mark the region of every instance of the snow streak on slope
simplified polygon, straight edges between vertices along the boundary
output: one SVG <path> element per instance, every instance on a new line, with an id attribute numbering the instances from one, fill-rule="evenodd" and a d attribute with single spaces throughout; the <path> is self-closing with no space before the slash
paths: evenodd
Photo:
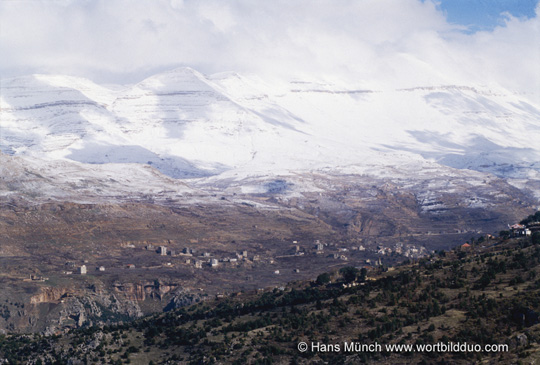
<path id="1" fill-rule="evenodd" d="M 115 90 L 97 85 L 87 80 L 69 77 L 37 75 L 3 81 L 0 96 L 0 144 L 2 151 L 15 155 L 31 155 L 54 159 L 69 159 L 86 163 L 137 163 L 150 164 L 171 177 L 200 177 L 219 175 L 223 178 L 286 173 L 290 171 L 353 167 L 358 174 L 377 166 L 400 166 L 406 162 L 428 160 L 452 167 L 492 172 L 505 177 L 537 178 L 540 170 L 540 146 L 534 143 L 540 136 L 540 108 L 505 90 L 453 85 L 421 87 L 404 90 L 370 90 L 354 82 L 349 83 L 314 80 L 275 81 L 230 73 L 205 76 L 190 68 L 182 68 L 151 77 L 135 85 Z"/>

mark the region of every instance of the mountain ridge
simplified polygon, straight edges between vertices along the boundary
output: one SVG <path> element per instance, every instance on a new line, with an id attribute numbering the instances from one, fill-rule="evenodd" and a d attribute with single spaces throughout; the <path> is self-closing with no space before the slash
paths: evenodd
<path id="1" fill-rule="evenodd" d="M 483 171 L 507 178 L 539 178 L 538 149 L 531 143 L 540 132 L 535 122 L 540 115 L 540 108 L 519 96 L 501 89 L 493 90 L 473 85 L 422 86 L 403 90 L 372 90 L 359 87 L 353 82 L 348 85 L 312 80 L 280 81 L 229 73 L 206 76 L 190 68 L 181 68 L 152 76 L 134 85 L 114 89 L 100 86 L 87 80 L 70 77 L 41 75 L 3 80 L 1 91 L 0 145 L 5 153 L 19 155 L 32 154 L 51 159 L 69 159 L 86 163 L 129 162 L 151 164 L 163 173 L 176 178 L 211 176 L 238 169 L 246 171 L 297 171 L 378 162 L 382 165 L 401 165 L 400 157 L 431 160 L 450 167 Z"/>

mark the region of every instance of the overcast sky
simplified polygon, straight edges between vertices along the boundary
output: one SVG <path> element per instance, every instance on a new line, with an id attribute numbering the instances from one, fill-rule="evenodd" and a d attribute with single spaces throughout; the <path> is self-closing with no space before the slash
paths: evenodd
<path id="1" fill-rule="evenodd" d="M 430 0 L 276 0 L 268 1 L 240 0 L 0 0 L 0 74 L 2 78 L 33 73 L 53 73 L 87 77 L 101 83 L 127 83 L 136 82 L 159 71 L 181 66 L 189 66 L 208 74 L 224 71 L 234 71 L 289 78 L 313 77 L 352 80 L 358 83 L 403 86 L 450 83 L 498 84 L 515 91 L 540 91 L 540 33 L 538 0 L 448 0 L 437 2 Z"/>

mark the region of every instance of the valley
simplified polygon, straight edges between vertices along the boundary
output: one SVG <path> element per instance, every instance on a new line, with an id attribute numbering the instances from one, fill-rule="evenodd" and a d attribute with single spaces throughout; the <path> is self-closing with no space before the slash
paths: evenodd
<path id="1" fill-rule="evenodd" d="M 53 290 L 42 293 L 39 299 L 51 302 L 60 294 L 60 302 L 70 302 L 81 312 L 71 316 L 70 321 L 86 324 L 81 328 L 67 331 L 60 336 L 51 333 L 42 335 L 1 335 L 0 355 L 9 362 L 43 361 L 114 363 L 167 363 L 190 364 L 214 362 L 223 363 L 346 363 L 395 364 L 434 361 L 461 364 L 492 362 L 498 363 L 535 362 L 538 358 L 539 321 L 538 306 L 538 271 L 540 234 L 537 230 L 529 236 L 505 238 L 483 237 L 472 243 L 394 266 L 332 267 L 312 280 L 295 280 L 285 285 L 218 295 L 208 298 L 190 294 L 175 302 L 179 308 L 168 308 L 167 312 L 127 321 L 125 316 L 115 316 L 103 305 L 119 306 L 116 302 L 100 294 L 100 289 L 94 286 L 94 294 L 81 299 L 76 306 L 71 293 Z M 116 285 L 115 289 L 142 299 L 141 294 L 157 298 L 175 287 L 158 281 L 141 285 Z M 105 323 L 88 323 L 82 307 L 117 320 Z M 8 305 L 0 304 L 2 317 L 6 316 Z M 529 220 L 533 222 L 540 216 L 539 212 Z M 87 286 L 91 276 L 85 276 L 84 281 Z"/>
<path id="2" fill-rule="evenodd" d="M 538 147 L 530 142 L 537 139 L 540 110 L 529 95 L 517 94 L 499 87 L 446 84 L 403 89 L 364 87 L 360 81 L 307 79 L 281 80 L 234 73 L 206 75 L 185 66 L 155 75 L 132 85 L 103 86 L 86 79 L 60 75 L 33 75 L 2 80 L 0 95 L 0 272 L 1 332 L 61 334 L 76 328 L 117 323 L 223 296 L 238 295 L 282 287 L 297 280 L 314 280 L 320 273 L 349 266 L 379 269 L 418 259 L 497 232 L 538 208 L 539 182 Z"/>
<path id="3" fill-rule="evenodd" d="M 128 320 L 214 298 L 278 287 L 297 280 L 312 280 L 322 272 L 347 266 L 368 267 L 390 267 L 406 260 L 414 260 L 488 234 L 496 235 L 503 222 L 514 222 L 533 208 L 536 198 L 493 176 L 479 185 L 474 179 L 485 177 L 477 173 L 461 173 L 450 181 L 424 178 L 404 179 L 397 174 L 387 178 L 349 174 L 302 173 L 264 178 L 253 178 L 217 184 L 202 180 L 176 182 L 149 167 L 143 172 L 155 180 L 128 196 L 124 193 L 134 181 L 107 181 L 99 174 L 82 178 L 73 163 L 63 163 L 61 168 L 70 172 L 69 179 L 51 170 L 15 157 L 1 155 L 4 171 L 2 184 L 11 188 L 3 190 L 0 218 L 1 249 L 0 254 L 2 292 L 0 302 L 5 305 L 0 327 L 5 331 L 57 334 L 76 328 Z M 124 171 L 135 168 L 131 176 L 137 176 L 139 168 L 126 165 Z M 159 192 L 144 191 L 159 186 Z"/>

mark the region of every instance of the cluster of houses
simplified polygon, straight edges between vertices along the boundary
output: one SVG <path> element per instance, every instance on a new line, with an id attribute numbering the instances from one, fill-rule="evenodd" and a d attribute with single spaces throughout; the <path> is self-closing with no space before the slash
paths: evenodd
<path id="1" fill-rule="evenodd" d="M 220 262 L 227 263 L 236 263 L 240 261 L 248 261 L 248 250 L 244 250 L 239 253 L 235 253 L 235 257 L 226 257 L 218 260 L 217 258 L 212 258 L 210 252 L 202 252 L 198 259 L 187 258 L 185 263 L 189 264 L 193 263 L 195 267 L 199 269 L 206 265 L 214 268 L 219 266 Z M 195 255 L 195 250 L 187 247 L 183 249 L 178 255 L 174 249 L 170 249 L 166 246 L 154 246 L 151 243 L 144 248 L 149 251 L 154 251 L 161 256 L 186 256 L 191 257 Z M 73 262 L 66 262 L 65 265 L 68 269 L 61 272 L 66 275 L 73 275 L 76 269 L 80 275 L 86 275 L 88 272 L 88 268 L 86 265 L 87 261 L 85 259 L 85 264 L 78 266 Z M 135 264 L 130 263 L 124 267 L 128 269 L 134 269 L 136 268 Z M 254 255 L 251 261 L 256 261 L 260 260 L 260 255 Z M 105 266 L 96 267 L 96 271 L 105 271 Z M 167 263 L 166 266 L 172 266 L 172 263 Z M 130 244 L 125 246 L 126 247 L 132 248 Z"/>
<path id="2" fill-rule="evenodd" d="M 393 253 L 404 256 L 408 258 L 418 258 L 424 256 L 428 253 L 425 247 L 421 246 L 418 246 L 410 244 L 404 244 L 400 242 L 395 245 L 394 249 L 389 247 L 377 246 L 377 250 L 376 253 L 380 255 L 390 255 Z"/>
<path id="3" fill-rule="evenodd" d="M 512 237 L 528 236 L 532 235 L 532 233 L 540 231 L 540 222 L 533 222 L 526 224 L 527 225 L 517 223 L 512 225 L 508 226 L 510 233 Z"/>
<path id="4" fill-rule="evenodd" d="M 235 254 L 233 257 L 228 257 L 216 258 L 209 252 L 203 252 L 196 256 L 195 250 L 189 247 L 184 247 L 180 253 L 164 245 L 155 246 L 151 244 L 147 244 L 144 250 L 152 251 L 161 256 L 181 256 L 186 257 L 184 264 L 193 265 L 197 269 L 201 269 L 206 266 L 214 268 L 226 263 L 234 265 L 241 261 L 250 263 L 262 260 L 259 255 L 254 255 L 250 260 L 247 249 Z M 313 253 L 319 255 L 325 253 L 325 248 L 329 248 L 331 251 L 326 257 L 344 261 L 348 261 L 347 252 L 352 251 L 367 251 L 363 245 L 348 247 L 336 247 L 336 245 L 331 243 L 323 243 L 319 240 L 315 240 L 312 249 Z M 405 246 L 401 243 L 396 245 L 394 250 L 388 247 L 378 246 L 374 253 L 381 255 L 389 255 L 394 252 L 409 257 L 421 256 L 426 251 L 424 247 L 417 248 L 409 245 Z M 64 274 L 69 275 L 73 274 L 76 268 L 80 275 L 86 275 L 88 271 L 87 265 L 82 265 L 77 268 L 74 263 L 65 263 L 73 270 L 64 271 Z M 309 252 L 299 246 L 297 241 L 292 241 L 293 245 L 288 256 L 302 256 Z M 124 267 L 128 269 L 135 269 L 135 265 L 130 263 Z M 105 266 L 98 266 L 95 271 L 105 271 Z M 133 244 L 123 246 L 125 247 L 134 248 Z M 268 259 L 270 264 L 274 263 L 274 259 Z M 279 275 L 279 270 L 275 270 L 274 274 Z M 381 265 L 380 259 L 375 264 Z M 298 268 L 293 271 L 298 274 Z M 166 265 L 172 266 L 171 262 Z M 371 265 L 368 259 L 366 262 Z"/>
<path id="5" fill-rule="evenodd" d="M 241 252 L 235 254 L 235 257 L 226 257 L 219 259 L 211 257 L 211 253 L 207 252 L 203 252 L 198 259 L 194 259 L 188 258 L 185 261 L 186 264 L 194 264 L 195 268 L 200 269 L 205 265 L 207 265 L 214 268 L 219 266 L 221 262 L 222 263 L 228 263 L 235 264 L 241 261 L 248 261 L 248 250 L 244 250 Z M 184 248 L 180 256 L 194 256 L 195 252 L 192 248 Z M 252 261 L 256 261 L 260 260 L 259 254 L 252 257 Z"/>
<path id="6" fill-rule="evenodd" d="M 250 261 L 248 257 L 248 251 L 244 250 L 243 251 L 239 253 L 235 253 L 235 257 L 225 257 L 218 260 L 216 259 L 211 259 L 210 262 L 210 266 L 212 267 L 216 267 L 218 266 L 220 262 L 225 263 L 229 263 L 234 264 L 240 261 Z M 254 255 L 251 260 L 252 262 L 261 260 L 259 255 Z"/>
<path id="7" fill-rule="evenodd" d="M 389 256 L 394 253 L 400 255 L 410 258 L 416 258 L 424 256 L 428 253 L 425 247 L 421 246 L 417 246 L 410 244 L 397 243 L 394 248 L 378 245 L 374 251 L 377 255 L 385 256 Z M 347 261 L 349 257 L 345 256 L 348 251 L 357 251 L 362 252 L 368 250 L 362 245 L 357 246 L 351 246 L 350 248 L 344 247 L 340 247 L 334 248 L 339 252 L 330 254 L 326 257 Z M 315 242 L 314 249 L 316 254 L 322 254 L 326 245 L 317 240 Z"/>
<path id="8" fill-rule="evenodd" d="M 349 260 L 348 259 L 348 258 L 344 253 L 349 251 L 349 249 L 344 247 L 340 247 L 342 248 L 337 248 L 338 253 L 332 253 L 326 256 L 329 258 L 338 259 L 345 261 Z M 314 247 L 315 254 L 323 254 L 324 252 L 325 244 L 321 243 L 318 239 L 317 241 L 316 239 Z M 328 244 L 325 245 L 328 246 Z"/>
<path id="9" fill-rule="evenodd" d="M 517 223 L 512 225 L 508 224 L 508 230 L 510 234 L 510 237 L 526 237 L 531 235 L 536 232 L 540 232 L 540 222 L 533 222 L 525 224 Z M 473 246 L 467 242 L 466 242 L 459 247 L 461 251 L 468 251 L 473 249 Z M 484 237 L 488 240 L 494 239 L 496 237 L 490 234 L 488 234 Z"/>
<path id="10" fill-rule="evenodd" d="M 215 258 L 210 252 L 203 252 L 197 255 L 195 250 L 189 247 L 183 248 L 181 252 L 177 254 L 174 250 L 170 250 L 165 246 L 154 246 L 150 244 L 145 247 L 146 250 L 153 251 L 162 256 L 181 256 L 186 257 L 184 264 L 193 265 L 197 269 L 201 269 L 206 266 L 212 268 L 216 268 L 223 264 L 230 264 L 235 265 L 241 262 L 251 263 L 260 261 L 261 259 L 260 255 L 253 255 L 252 257 L 248 257 L 248 251 L 244 250 L 235 253 L 234 256 L 230 257 Z M 321 241 L 315 241 L 315 253 L 322 253 L 325 245 L 319 242 Z M 306 253 L 301 250 L 300 245 L 295 245 L 293 254 L 297 256 L 302 256 Z M 347 261 L 346 256 L 342 255 L 338 255 L 337 257 Z M 274 259 L 269 259 L 268 262 L 273 265 Z M 300 269 L 294 269 L 294 273 L 299 273 Z M 279 270 L 275 270 L 274 274 L 279 275 Z M 293 241 L 294 245 L 299 242 Z"/>
<path id="11" fill-rule="evenodd" d="M 211 257 L 212 255 L 208 252 L 202 252 L 197 259 L 186 258 L 185 264 L 193 264 L 196 269 L 201 269 L 205 266 L 216 268 L 222 263 L 226 263 L 235 264 L 240 261 L 250 261 L 248 258 L 248 251 L 244 250 L 239 253 L 235 253 L 235 257 L 226 257 L 219 259 Z M 391 247 L 377 246 L 375 253 L 382 256 L 394 253 L 407 257 L 414 258 L 424 256 L 427 252 L 425 247 L 417 247 L 413 245 L 405 245 L 402 243 L 397 243 L 392 251 Z M 531 236 L 533 232 L 540 232 L 540 222 L 533 222 L 525 225 L 518 223 L 508 226 L 510 234 L 513 237 Z M 195 252 L 192 248 L 186 247 L 179 253 L 163 245 L 155 246 L 149 244 L 144 248 L 149 251 L 154 251 L 161 256 L 186 256 L 191 257 L 195 256 Z M 338 253 L 332 253 L 326 257 L 347 261 L 348 259 L 345 253 L 349 251 L 349 248 L 337 248 Z M 323 254 L 326 246 L 334 246 L 331 244 L 324 244 L 317 239 L 312 247 L 314 254 Z M 293 241 L 294 245 L 291 250 L 290 255 L 297 256 L 303 256 L 306 252 L 299 246 L 297 241 Z M 67 275 L 72 275 L 77 266 L 72 262 L 67 262 L 66 265 L 70 270 L 62 272 Z M 80 275 L 86 275 L 88 271 L 87 266 L 83 264 L 77 268 Z M 373 263 L 368 258 L 365 262 L 369 265 L 382 266 L 382 262 L 380 258 Z M 351 251 L 366 251 L 366 248 L 362 245 L 349 247 Z M 24 279 L 30 281 L 44 281 L 49 279 L 32 275 L 30 279 Z M 464 251 L 472 249 L 472 247 L 469 243 L 465 243 L 459 247 Z M 251 258 L 251 262 L 259 261 L 261 256 L 255 255 Z M 106 267 L 100 266 L 95 269 L 104 273 Z M 125 267 L 131 270 L 135 268 L 135 264 L 129 264 Z M 274 274 L 279 275 L 280 271 L 275 269 Z M 134 248 L 135 246 L 131 244 L 124 247 Z M 294 269 L 294 273 L 300 273 L 299 269 Z M 487 235 L 487 239 L 494 238 L 492 235 Z M 268 261 L 274 263 L 273 258 Z M 169 262 L 167 266 L 173 266 Z"/>

